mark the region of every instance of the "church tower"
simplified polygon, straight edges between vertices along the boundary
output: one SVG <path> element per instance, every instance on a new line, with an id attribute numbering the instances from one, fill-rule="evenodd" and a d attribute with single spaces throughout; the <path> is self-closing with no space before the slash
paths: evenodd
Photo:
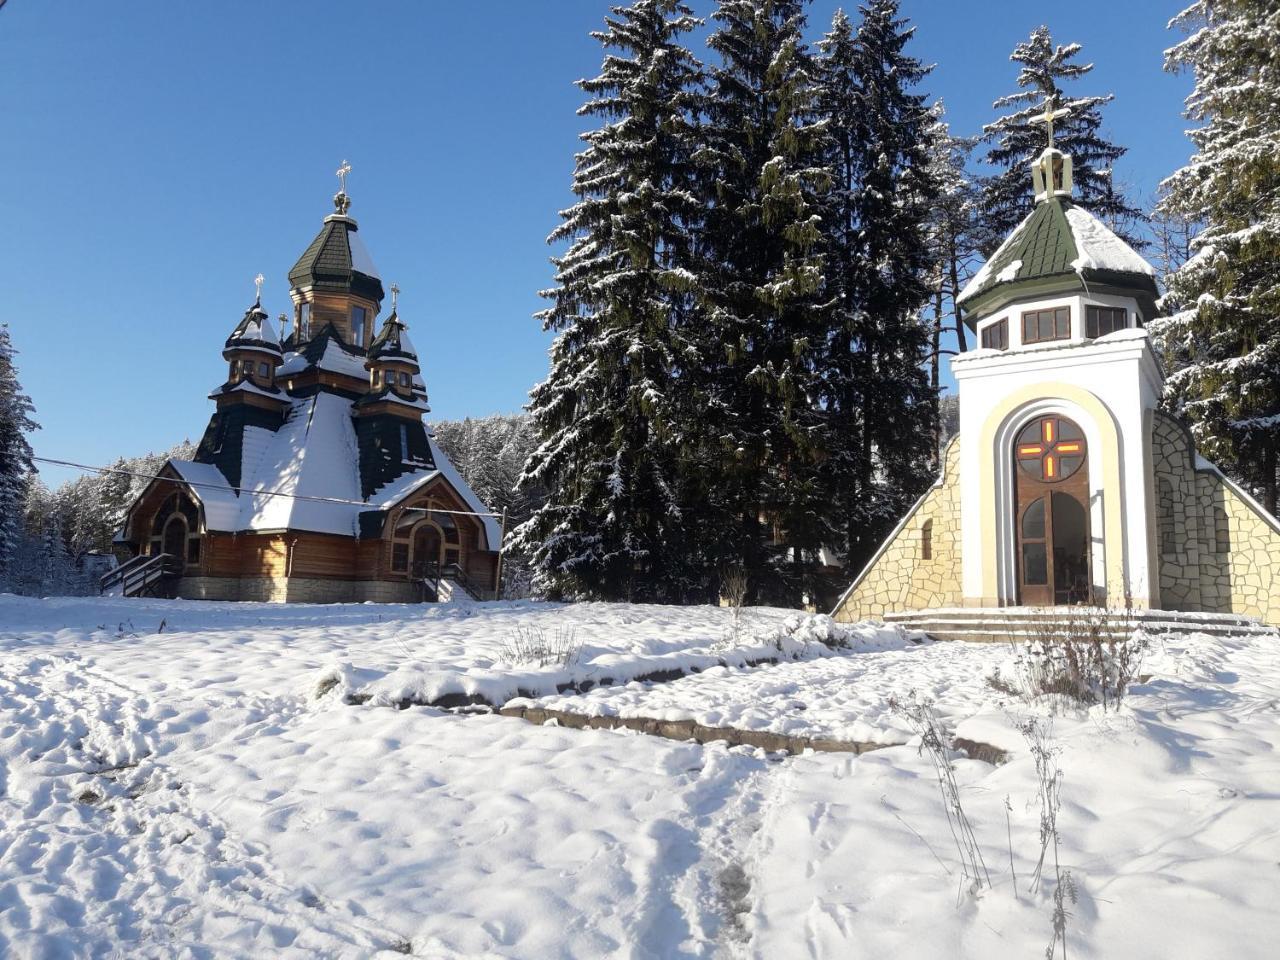
<path id="1" fill-rule="evenodd" d="M 1145 327 L 1156 315 L 1158 290 L 1153 268 L 1112 230 L 1073 200 L 1072 159 L 1053 145 L 1052 124 L 1064 111 L 1045 110 L 1049 146 L 1029 165 L 1035 207 L 968 283 L 956 301 L 979 346 L 951 359 L 958 390 L 960 431 L 945 450 L 943 474 L 899 525 L 842 597 L 834 614 L 843 621 L 883 615 L 946 636 L 988 638 L 1008 628 L 1011 613 L 993 614 L 998 609 L 1090 605 L 1166 619 L 1171 611 L 1240 615 L 1280 624 L 1280 524 L 1196 451 L 1187 428 L 1159 409 L 1165 378 Z"/>
<path id="2" fill-rule="evenodd" d="M 961 445 L 960 466 L 964 603 L 971 606 L 1058 605 L 1088 602 L 1148 607 L 1160 604 L 1149 521 L 1154 509 L 1148 434 L 1150 417 L 1161 396 L 1162 376 L 1143 326 L 1155 316 L 1156 287 L 1153 268 L 1107 227 L 1072 200 L 1072 159 L 1051 145 L 1031 165 L 1035 208 L 961 292 L 958 303 L 981 348 L 953 359 L 952 370 L 959 388 L 962 435 L 977 442 Z"/>

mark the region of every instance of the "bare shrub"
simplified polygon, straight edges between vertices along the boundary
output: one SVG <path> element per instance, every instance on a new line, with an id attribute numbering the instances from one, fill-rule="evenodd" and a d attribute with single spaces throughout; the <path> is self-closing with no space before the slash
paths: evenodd
<path id="1" fill-rule="evenodd" d="M 1029 746 L 1034 762 L 1037 776 L 1040 813 L 1040 851 L 1029 889 L 1034 892 L 1040 887 L 1048 854 L 1052 850 L 1052 868 L 1054 872 L 1054 909 L 1052 915 L 1052 937 L 1045 953 L 1046 960 L 1052 960 L 1059 946 L 1063 960 L 1067 957 L 1066 934 L 1066 922 L 1070 915 L 1066 905 L 1068 900 L 1074 905 L 1078 900 L 1078 893 L 1071 873 L 1062 869 L 1059 856 L 1059 844 L 1058 815 L 1061 805 L 1062 772 L 1057 762 L 1058 749 L 1050 746 L 1052 730 L 1048 724 L 1032 717 L 1021 725 L 1020 729 Z"/>
<path id="2" fill-rule="evenodd" d="M 571 667 L 580 661 L 583 645 L 573 628 L 557 627 L 554 633 L 550 635 L 539 626 L 522 624 L 515 627 L 509 632 L 500 652 L 503 661 L 510 664 L 531 664 L 541 667 L 552 666 Z"/>
<path id="3" fill-rule="evenodd" d="M 724 569 L 721 573 L 721 595 L 732 610 L 732 644 L 737 645 L 739 641 L 742 609 L 747 592 L 748 582 L 746 570 L 740 566 L 732 566 Z"/>
<path id="4" fill-rule="evenodd" d="M 952 751 L 949 738 L 938 720 L 931 701 L 915 699 L 914 693 L 909 703 L 890 698 L 890 708 L 905 719 L 915 734 L 921 737 L 920 752 L 927 754 L 933 763 L 948 824 L 961 863 L 963 880 L 968 883 L 969 893 L 974 893 L 984 885 L 991 887 L 991 879 L 970 822 L 963 808 L 950 757 Z"/>
<path id="5" fill-rule="evenodd" d="M 1130 685 L 1138 674 L 1148 643 L 1144 634 L 1134 634 L 1131 620 L 1124 612 L 1092 608 L 1072 608 L 1051 620 L 1037 621 L 1025 646 L 1016 642 L 1017 684 L 998 676 L 988 677 L 988 685 L 1002 692 L 1019 694 L 1031 700 L 1043 697 L 1059 697 L 1081 705 L 1101 704 L 1104 711 L 1118 709 Z"/>

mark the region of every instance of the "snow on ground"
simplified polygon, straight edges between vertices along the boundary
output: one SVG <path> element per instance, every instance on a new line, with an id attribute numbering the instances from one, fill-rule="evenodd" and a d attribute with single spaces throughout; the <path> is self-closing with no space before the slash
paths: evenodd
<path id="1" fill-rule="evenodd" d="M 491 677 L 506 669 L 501 648 L 515 625 L 576 628 L 586 662 L 635 662 L 723 645 L 729 613 L 718 609 L 512 603 L 469 607 L 295 606 L 83 599 L 35 601 L 0 596 L 0 955 L 54 957 L 573 957 L 1042 957 L 1050 939 L 1055 873 L 1031 891 L 1040 825 L 1034 764 L 1017 725 L 1027 715 L 1046 717 L 1063 774 L 1060 860 L 1075 882 L 1066 925 L 1070 957 L 1271 957 L 1280 929 L 1274 898 L 1280 876 L 1280 647 L 1275 638 L 1157 639 L 1142 669 L 1150 675 L 1118 711 L 1063 709 L 1054 717 L 985 683 L 1009 651 L 993 646 L 870 642 L 803 660 L 745 669 L 717 668 L 666 683 L 620 685 L 562 698 L 564 705 L 605 712 L 667 711 L 764 729 L 901 742 L 911 733 L 887 706 L 889 696 L 927 696 L 954 733 L 1011 749 L 1008 764 L 955 760 L 961 796 L 992 881 L 972 892 L 961 873 L 931 764 L 913 744 L 864 753 L 770 757 L 748 749 L 674 742 L 624 731 L 572 730 L 508 718 L 344 702 L 340 688 L 316 697 L 317 678 L 344 670 L 352 690 L 405 668 Z M 752 611 L 751 633 L 774 637 L 788 617 L 782 611 Z"/>
<path id="2" fill-rule="evenodd" d="M 664 684 L 632 683 L 599 688 L 574 696 L 548 696 L 535 701 L 537 706 L 595 716 L 645 717 L 663 720 L 692 720 L 706 726 L 761 730 L 788 735 L 873 743 L 905 743 L 911 736 L 910 726 L 889 706 L 892 698 L 905 699 L 913 691 L 934 701 L 938 714 L 946 720 L 965 719 L 987 695 L 987 678 L 1010 653 L 1002 645 L 926 644 L 884 650 L 873 656 L 846 656 L 820 660 L 783 663 L 767 670 L 717 667 Z"/>

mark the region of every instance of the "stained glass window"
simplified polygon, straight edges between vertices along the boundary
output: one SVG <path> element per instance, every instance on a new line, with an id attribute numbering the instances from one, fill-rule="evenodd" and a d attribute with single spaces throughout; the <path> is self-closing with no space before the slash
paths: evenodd
<path id="1" fill-rule="evenodd" d="M 1085 438 L 1079 428 L 1069 420 L 1055 417 L 1045 417 L 1028 424 L 1019 434 L 1015 450 L 1020 469 L 1036 479 L 1048 482 L 1058 482 L 1075 474 L 1085 460 L 1086 450 Z"/>

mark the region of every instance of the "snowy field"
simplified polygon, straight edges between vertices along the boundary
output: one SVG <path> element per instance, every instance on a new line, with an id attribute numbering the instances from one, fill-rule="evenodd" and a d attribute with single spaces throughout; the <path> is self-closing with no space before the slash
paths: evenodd
<path id="1" fill-rule="evenodd" d="M 1280 641 L 1268 638 L 1152 640 L 1138 685 L 1118 712 L 1028 703 L 986 682 L 1011 656 L 1001 645 L 915 644 L 887 629 L 854 631 L 849 648 L 829 649 L 782 611 L 751 611 L 736 647 L 725 649 L 730 615 L 721 609 L 515 603 L 468 607 L 306 606 L 80 599 L 38 601 L 0 596 L 0 956 L 29 957 L 824 957 L 1042 957 L 1051 939 L 1055 891 L 1063 893 L 1068 957 L 1272 958 L 1280 931 Z M 502 699 L 520 693 L 524 702 L 598 716 L 640 716 L 887 744 L 868 754 L 767 755 L 751 749 L 677 742 L 627 731 L 581 730 L 395 703 L 450 694 Z M 1009 750 L 1002 766 L 957 757 L 954 776 L 991 884 L 965 882 L 932 764 L 890 699 L 930 698 L 949 733 Z M 1030 882 L 1040 850 L 1039 780 L 1020 723 L 1041 716 L 1062 773 L 1059 860 L 1072 881 L 1059 884 L 1051 864 L 1037 889 Z M 504 651 L 515 629 L 574 630 L 582 653 L 570 667 L 510 663 Z M 772 649 L 785 662 L 748 666 Z"/>

